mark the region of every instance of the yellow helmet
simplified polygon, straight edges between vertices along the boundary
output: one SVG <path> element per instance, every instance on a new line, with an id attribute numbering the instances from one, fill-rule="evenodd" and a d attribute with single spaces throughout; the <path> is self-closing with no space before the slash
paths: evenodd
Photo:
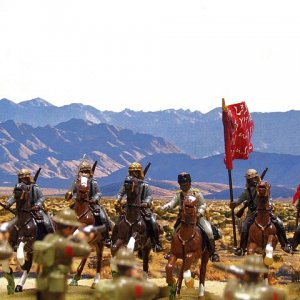
<path id="1" fill-rule="evenodd" d="M 139 175 L 139 179 L 143 179 L 144 177 L 144 175 L 141 164 L 137 162 L 134 162 L 130 164 L 129 169 L 129 175 L 132 175 L 131 172 L 137 172 Z"/>
<path id="2" fill-rule="evenodd" d="M 90 173 L 90 174 L 92 173 L 92 169 L 90 163 L 86 161 L 83 161 L 80 166 L 79 172 L 86 173 Z"/>
<path id="3" fill-rule="evenodd" d="M 136 264 L 136 259 L 131 250 L 127 248 L 120 248 L 117 253 L 115 257 L 113 259 L 114 263 L 118 266 L 123 266 L 134 267 Z"/>
<path id="4" fill-rule="evenodd" d="M 18 175 L 19 179 L 30 178 L 31 174 L 31 172 L 27 169 L 23 168 L 19 170 Z"/>
<path id="5" fill-rule="evenodd" d="M 252 178 L 259 177 L 259 176 L 258 172 L 254 169 L 248 169 L 245 175 L 246 179 L 250 179 Z"/>

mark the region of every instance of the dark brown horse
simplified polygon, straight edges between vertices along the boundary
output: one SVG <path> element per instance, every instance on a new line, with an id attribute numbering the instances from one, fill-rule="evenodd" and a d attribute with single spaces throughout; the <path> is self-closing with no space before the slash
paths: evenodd
<path id="1" fill-rule="evenodd" d="M 85 176 L 78 175 L 76 182 L 76 189 L 77 191 L 76 196 L 75 203 L 73 208 L 77 215 L 79 221 L 83 227 L 90 225 L 95 225 L 96 221 L 90 206 L 89 197 L 89 190 L 90 186 L 89 183 L 89 179 Z M 96 249 L 97 259 L 96 269 L 96 273 L 92 286 L 93 289 L 100 279 L 101 266 L 105 241 L 103 236 L 98 232 L 93 239 L 89 241 L 89 244 L 94 245 Z M 88 258 L 83 258 L 78 266 L 77 271 L 70 283 L 73 286 L 77 286 L 79 281 L 81 277 L 82 272 Z"/>
<path id="2" fill-rule="evenodd" d="M 33 211 L 30 194 L 31 190 L 29 185 L 23 185 L 23 191 L 20 198 L 16 198 L 16 210 L 17 222 L 13 227 L 10 235 L 9 242 L 13 248 L 17 253 L 17 259 L 23 271 L 23 273 L 15 289 L 16 292 L 23 292 L 23 286 L 25 283 L 32 265 L 33 259 L 33 243 L 37 240 L 42 240 L 47 233 L 44 227 L 41 223 L 41 220 L 38 216 L 38 212 L 34 210 Z"/>
<path id="3" fill-rule="evenodd" d="M 273 251 L 278 243 L 278 239 L 276 235 L 276 228 L 271 221 L 270 212 L 272 208 L 269 200 L 270 198 L 270 184 L 262 180 L 257 187 L 257 204 L 257 214 L 255 218 L 254 222 L 251 226 L 249 231 L 248 246 L 248 255 L 253 255 L 258 249 L 262 250 L 264 258 L 264 263 L 268 266 L 273 263 Z"/>
<path id="4" fill-rule="evenodd" d="M 140 251 L 143 261 L 143 269 L 145 277 L 148 273 L 149 267 L 149 256 L 151 249 L 151 243 L 149 235 L 147 231 L 146 224 L 142 216 L 141 209 L 147 204 L 141 202 L 142 186 L 143 181 L 129 175 L 125 180 L 124 184 L 125 188 L 125 192 L 127 197 L 127 201 L 125 207 L 125 212 L 120 217 L 119 224 L 115 226 L 113 233 L 112 239 L 113 243 L 111 251 L 113 257 L 121 246 L 128 246 L 134 251 Z"/>
<path id="5" fill-rule="evenodd" d="M 206 268 L 209 258 L 209 253 L 207 248 L 202 249 L 203 241 L 203 236 L 200 229 L 197 225 L 198 216 L 197 215 L 197 199 L 193 196 L 186 196 L 184 199 L 181 214 L 181 221 L 179 230 L 175 232 L 172 241 L 170 255 L 166 268 L 167 283 L 170 287 L 170 295 L 169 299 L 175 299 L 176 293 L 180 295 L 180 291 L 183 279 L 185 279 L 185 283 L 187 287 L 193 287 L 194 281 L 191 275 L 191 265 L 199 259 L 201 259 L 201 264 L 199 268 L 200 273 L 199 278 L 199 294 L 198 299 L 204 298 L 204 287 Z M 179 276 L 175 286 L 175 280 L 173 276 L 173 268 L 178 258 L 182 259 L 182 263 Z"/>

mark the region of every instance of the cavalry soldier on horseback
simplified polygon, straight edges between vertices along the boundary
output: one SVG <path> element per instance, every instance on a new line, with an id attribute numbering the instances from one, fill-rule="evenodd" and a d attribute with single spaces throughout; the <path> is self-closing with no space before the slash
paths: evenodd
<path id="1" fill-rule="evenodd" d="M 16 202 L 16 215 L 18 215 L 20 209 L 22 210 L 19 202 L 28 199 L 30 202 L 32 214 L 38 226 L 43 225 L 45 233 L 50 233 L 54 231 L 52 224 L 49 217 L 44 210 L 43 206 L 45 199 L 41 190 L 31 175 L 31 172 L 27 169 L 24 168 L 19 171 L 18 176 L 18 183 L 14 186 L 13 194 L 6 202 L 5 206 L 8 210 Z"/>
<path id="2" fill-rule="evenodd" d="M 96 180 L 93 176 L 94 172 L 89 162 L 83 161 L 80 165 L 78 174 L 76 175 L 78 176 L 82 175 L 88 178 L 89 190 L 89 204 L 94 216 L 96 221 L 96 225 L 107 225 L 106 227 L 112 230 L 114 223 L 110 220 L 104 207 L 99 203 L 101 199 L 102 195 L 101 190 Z M 77 193 L 76 186 L 76 180 L 74 180 L 71 190 L 66 193 L 65 198 L 69 201 Z M 106 245 L 110 245 L 109 233 L 106 231 Z"/>
<path id="3" fill-rule="evenodd" d="M 236 276 L 238 278 L 233 280 L 228 281 L 223 294 L 223 300 L 243 300 L 245 299 L 254 300 L 258 299 L 263 300 L 272 300 L 276 299 L 281 300 L 285 300 L 286 298 L 285 292 L 281 289 L 276 288 L 268 285 L 261 279 L 260 275 L 268 272 L 268 270 L 264 264 L 261 256 L 250 255 L 246 257 L 242 264 L 235 266 L 237 265 L 224 266 L 220 264 L 215 263 L 214 267 L 227 272 Z"/>
<path id="4" fill-rule="evenodd" d="M 81 226 L 74 211 L 68 208 L 61 211 L 52 218 L 56 223 L 56 232 L 52 234 L 48 234 L 43 241 L 36 241 L 34 245 L 34 260 L 41 268 L 36 280 L 37 296 L 37 300 L 50 300 L 54 299 L 59 300 L 64 300 L 67 287 L 67 277 L 72 263 L 73 257 L 87 257 L 90 252 L 90 248 L 85 240 L 85 236 L 81 231 L 78 235 L 74 236 L 72 234 L 76 227 Z"/>
<path id="5" fill-rule="evenodd" d="M 159 252 L 163 250 L 159 237 L 159 226 L 156 221 L 152 213 L 151 208 L 153 197 L 148 183 L 144 179 L 144 173 L 141 164 L 136 161 L 129 166 L 128 175 L 136 178 L 143 181 L 142 185 L 142 189 L 141 200 L 143 204 L 147 204 L 147 208 L 142 208 L 142 214 L 145 221 L 148 229 L 150 233 L 151 240 L 153 247 L 156 252 Z M 117 198 L 117 202 L 116 207 L 119 211 L 121 206 L 121 201 L 125 194 L 125 187 L 123 184 L 118 193 Z M 118 222 L 119 224 L 120 218 Z"/>
<path id="6" fill-rule="evenodd" d="M 210 253 L 210 259 L 215 262 L 219 261 L 219 255 L 215 251 L 215 240 L 213 230 L 211 225 L 204 217 L 205 211 L 207 206 L 204 198 L 200 190 L 191 187 L 191 177 L 189 173 L 183 172 L 178 175 L 178 183 L 181 189 L 179 190 L 169 203 L 165 204 L 162 208 L 163 211 L 167 211 L 172 210 L 179 205 L 180 209 L 177 220 L 174 226 L 175 231 L 177 231 L 179 227 L 181 218 L 181 211 L 183 204 L 183 200 L 185 196 L 190 195 L 196 197 L 198 204 L 198 220 L 197 224 L 206 235 L 207 239 L 207 243 L 208 249 Z"/>
<path id="7" fill-rule="evenodd" d="M 240 247 L 236 249 L 234 253 L 239 256 L 241 256 L 245 253 L 248 241 L 248 235 L 250 227 L 253 224 L 256 213 L 257 205 L 257 194 L 256 189 L 261 179 L 258 173 L 255 169 L 248 169 L 245 175 L 246 180 L 246 184 L 245 188 L 243 192 L 238 199 L 230 203 L 230 208 L 234 208 L 238 206 L 243 203 L 248 207 L 248 211 L 245 219 L 242 225 L 240 241 Z M 290 253 L 292 250 L 290 243 L 288 242 L 282 220 L 276 216 L 270 211 L 271 219 L 276 228 L 277 232 L 278 239 L 280 243 L 282 248 L 285 252 Z"/>
<path id="8" fill-rule="evenodd" d="M 96 291 L 95 289 L 93 300 L 122 300 L 124 299 L 129 300 L 140 299 L 146 300 L 157 299 L 161 298 L 166 297 L 168 293 L 168 289 L 165 287 L 158 287 L 153 283 L 143 279 L 141 275 L 136 268 L 136 259 L 131 250 L 127 248 L 121 247 L 118 251 L 116 255 L 111 261 L 116 265 L 118 276 L 111 281 L 103 281 L 96 285 Z"/>

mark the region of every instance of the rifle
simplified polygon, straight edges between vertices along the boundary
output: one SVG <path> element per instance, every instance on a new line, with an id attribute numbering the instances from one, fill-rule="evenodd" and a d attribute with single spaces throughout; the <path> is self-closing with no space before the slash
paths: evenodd
<path id="1" fill-rule="evenodd" d="M 213 267 L 214 267 L 225 272 L 229 272 L 227 273 L 233 274 L 237 277 L 241 279 L 245 273 L 245 271 L 241 268 L 234 265 L 226 266 L 222 265 L 219 263 L 213 263 Z"/>
<path id="2" fill-rule="evenodd" d="M 39 176 L 41 169 L 42 168 L 39 168 L 36 173 L 33 179 L 33 183 L 37 183 L 36 182 Z"/>
<path id="3" fill-rule="evenodd" d="M 243 203 L 243 207 L 240 209 L 239 210 L 235 215 L 237 216 L 235 217 L 241 218 L 243 215 L 245 210 L 249 205 L 248 201 L 246 201 Z M 260 177 L 261 179 L 262 180 L 263 180 L 268 170 L 268 167 L 266 167 L 262 173 Z"/>
<path id="4" fill-rule="evenodd" d="M 144 174 L 144 178 L 146 174 L 147 173 L 150 166 L 151 166 L 151 162 L 149 162 L 146 166 L 143 172 Z"/>
<path id="5" fill-rule="evenodd" d="M 4 209 L 9 211 L 10 212 L 15 215 L 16 214 L 15 211 L 14 211 L 5 205 L 0 202 L 0 206 L 4 208 Z"/>
<path id="6" fill-rule="evenodd" d="M 98 161 L 95 161 L 92 167 L 92 176 L 94 174 Z"/>

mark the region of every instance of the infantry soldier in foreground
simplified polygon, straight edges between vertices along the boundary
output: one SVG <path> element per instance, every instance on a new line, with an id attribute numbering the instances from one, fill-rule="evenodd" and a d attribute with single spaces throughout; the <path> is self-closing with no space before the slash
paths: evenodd
<path id="1" fill-rule="evenodd" d="M 13 221 L 2 223 L 0 226 L 0 263 L 2 266 L 3 275 L 6 279 L 8 282 L 7 289 L 7 293 L 9 294 L 13 294 L 14 292 L 15 287 L 14 278 L 12 272 L 12 271 L 9 266 L 9 259 L 13 253 L 13 249 L 11 247 L 8 242 L 9 238 L 9 232 L 11 228 L 15 223 L 16 219 L 11 220 Z"/>
<path id="2" fill-rule="evenodd" d="M 39 264 L 41 271 L 38 275 L 36 283 L 37 295 L 37 300 L 61 300 L 65 299 L 65 294 L 67 287 L 67 274 L 69 273 L 73 257 L 87 257 L 90 252 L 90 247 L 84 240 L 84 235 L 83 234 L 75 236 L 71 236 L 73 232 L 80 224 L 77 220 L 77 216 L 73 210 L 68 208 L 59 212 L 53 219 L 56 223 L 56 232 L 53 234 L 48 234 L 43 241 L 37 241 L 34 245 L 34 261 Z"/>
<path id="3" fill-rule="evenodd" d="M 234 208 L 238 206 L 243 203 L 248 207 L 247 215 L 242 225 L 240 241 L 240 247 L 235 250 L 235 254 L 239 256 L 244 255 L 247 246 L 248 240 L 248 235 L 250 227 L 253 224 L 256 212 L 256 188 L 258 184 L 261 180 L 258 172 L 254 169 L 248 169 L 245 175 L 246 180 L 246 184 L 245 189 L 238 199 L 230 203 L 230 208 Z M 292 249 L 291 250 L 291 246 L 287 240 L 285 231 L 282 220 L 271 212 L 270 211 L 272 222 L 276 227 L 278 239 L 280 243 L 282 248 L 285 252 L 290 253 Z"/>
<path id="4" fill-rule="evenodd" d="M 43 206 L 45 199 L 41 190 L 35 182 L 37 178 L 33 179 L 31 172 L 27 169 L 21 169 L 18 174 L 18 182 L 14 188 L 13 195 L 9 198 L 5 204 L 6 208 L 10 208 L 14 203 L 17 203 L 16 215 L 18 215 L 18 203 L 23 200 L 27 196 L 29 197 L 30 201 L 31 208 L 33 216 L 37 223 L 39 227 L 43 229 L 45 233 L 50 233 L 54 231 L 52 224 L 49 217 L 44 210 Z"/>
<path id="5" fill-rule="evenodd" d="M 115 277 L 112 281 L 108 282 L 100 282 L 96 287 L 94 295 L 94 300 L 132 300 L 136 299 L 147 300 L 162 298 L 167 296 L 168 291 L 167 287 L 165 288 L 161 288 L 157 286 L 153 283 L 146 280 L 143 280 L 141 274 L 137 271 L 136 266 L 136 260 L 131 250 L 127 248 L 120 248 L 117 253 L 112 262 L 117 267 L 118 277 Z"/>
<path id="6" fill-rule="evenodd" d="M 252 255 L 246 257 L 242 264 L 238 266 L 233 265 L 229 266 L 224 266 L 220 264 L 215 263 L 214 266 L 219 269 L 235 275 L 237 279 L 229 281 L 226 286 L 224 291 L 223 298 L 225 300 L 258 300 L 285 300 L 286 296 L 284 291 L 273 287 L 268 285 L 262 280 L 261 275 L 268 272 L 268 270 L 263 263 L 262 256 L 256 256 Z"/>
<path id="7" fill-rule="evenodd" d="M 143 181 L 142 186 L 142 192 L 141 199 L 142 203 L 147 203 L 148 208 L 142 208 L 142 214 L 147 226 L 147 228 L 150 232 L 150 236 L 152 244 L 154 251 L 159 252 L 163 250 L 159 237 L 159 233 L 160 231 L 159 226 L 156 221 L 152 213 L 151 209 L 153 197 L 148 183 L 144 179 L 144 174 L 140 163 L 134 162 L 129 166 L 128 175 L 136 178 Z M 117 196 L 117 202 L 116 207 L 119 211 L 121 206 L 121 201 L 125 194 L 125 188 L 123 184 Z"/>
<path id="8" fill-rule="evenodd" d="M 182 203 L 186 195 L 191 195 L 197 198 L 198 204 L 198 214 L 199 216 L 198 221 L 198 225 L 207 236 L 207 240 L 208 242 L 207 246 L 211 256 L 211 261 L 219 261 L 219 257 L 215 250 L 215 243 L 214 236 L 211 224 L 204 218 L 206 207 L 206 203 L 202 194 L 198 189 L 191 188 L 191 177 L 189 173 L 183 172 L 178 175 L 178 183 L 180 186 L 181 190 L 177 192 L 170 202 L 166 204 L 162 207 L 162 210 L 165 211 L 173 210 L 176 206 L 180 206 L 180 209 L 177 220 L 174 226 L 175 231 L 177 231 L 179 227 L 181 218 L 180 214 L 181 214 Z"/>
<path id="9" fill-rule="evenodd" d="M 100 188 L 95 178 L 93 177 L 95 165 L 94 164 L 93 169 L 88 161 L 83 161 L 80 165 L 78 174 L 76 176 L 82 175 L 88 177 L 89 190 L 90 192 L 89 197 L 89 201 L 90 207 L 92 211 L 96 221 L 96 225 L 107 225 L 108 229 L 112 230 L 114 224 L 109 218 L 106 212 L 104 207 L 99 203 L 101 199 L 102 195 Z M 74 180 L 71 190 L 66 193 L 65 198 L 69 201 L 74 195 L 76 198 L 76 181 Z M 106 232 L 105 236 L 106 240 L 106 246 L 110 246 L 109 232 Z"/>

